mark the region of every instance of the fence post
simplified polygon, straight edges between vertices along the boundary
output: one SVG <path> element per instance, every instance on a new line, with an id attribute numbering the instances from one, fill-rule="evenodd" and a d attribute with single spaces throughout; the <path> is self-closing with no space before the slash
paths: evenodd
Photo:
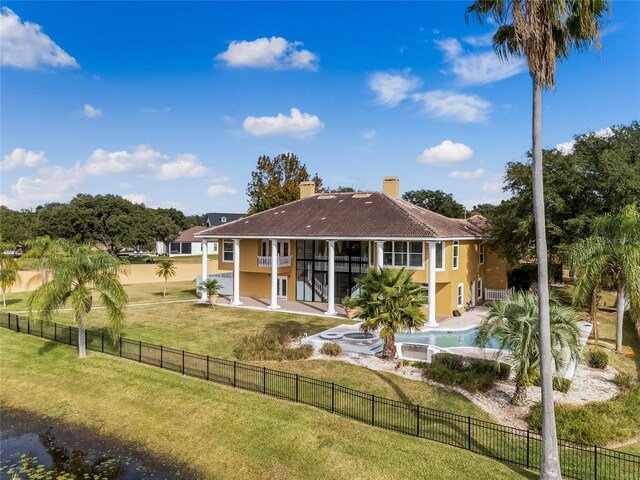
<path id="1" fill-rule="evenodd" d="M 68 327 L 69 333 L 69 345 L 72 345 L 72 327 Z"/>
<path id="2" fill-rule="evenodd" d="M 597 469 L 597 453 L 598 455 L 597 445 L 594 445 L 594 479 L 597 480 L 598 476 Z"/>
<path id="3" fill-rule="evenodd" d="M 263 367 L 263 394 L 266 394 L 266 367 Z"/>
<path id="4" fill-rule="evenodd" d="M 9 313 L 7 313 L 8 323 L 8 329 L 11 330 L 11 314 Z"/>
<path id="5" fill-rule="evenodd" d="M 119 339 L 119 356 L 122 357 L 122 336 L 120 336 Z"/>
<path id="6" fill-rule="evenodd" d="M 140 340 L 139 342 L 139 363 L 141 363 L 142 357 L 142 345 Z"/>
<path id="7" fill-rule="evenodd" d="M 468 443 L 468 450 L 471 450 L 471 417 L 469 416 L 467 417 Z"/>
<path id="8" fill-rule="evenodd" d="M 209 355 L 207 355 L 206 358 L 206 379 L 208 382 L 210 378 L 209 369 Z"/>
<path id="9" fill-rule="evenodd" d="M 20 333 L 19 317 L 20 316 L 16 315 L 16 332 L 19 333 Z"/>
<path id="10" fill-rule="evenodd" d="M 375 395 L 372 394 L 371 413 L 371 425 L 375 425 Z"/>
<path id="11" fill-rule="evenodd" d="M 237 363 L 234 359 L 233 366 L 233 387 L 236 387 L 236 383 L 237 373 L 236 374 L 237 367 Z"/>
<path id="12" fill-rule="evenodd" d="M 40 335 L 42 339 L 43 337 L 43 322 L 44 321 L 40 320 Z"/>
<path id="13" fill-rule="evenodd" d="M 416 406 L 416 436 L 420 437 L 420 406 L 418 403 Z"/>
<path id="14" fill-rule="evenodd" d="M 160 345 L 160 367 L 162 370 L 163 366 L 163 345 Z"/>
<path id="15" fill-rule="evenodd" d="M 529 468 L 530 466 L 530 430 L 527 430 L 527 438 L 526 459 L 526 467 Z"/>
<path id="16" fill-rule="evenodd" d="M 104 353 L 104 332 L 101 332 L 101 353 Z"/>
<path id="17" fill-rule="evenodd" d="M 31 332 L 30 322 L 30 318 L 28 316 L 27 319 L 27 333 L 30 334 Z"/>
<path id="18" fill-rule="evenodd" d="M 54 323 L 54 341 L 58 342 L 57 341 L 57 323 Z"/>
<path id="19" fill-rule="evenodd" d="M 295 401 L 298 402 L 299 402 L 299 374 L 295 374 Z"/>
<path id="20" fill-rule="evenodd" d="M 182 375 L 186 374 L 185 373 L 185 352 L 186 351 L 182 350 Z"/>
<path id="21" fill-rule="evenodd" d="M 331 412 L 334 413 L 335 409 L 335 385 L 332 381 L 331 388 Z"/>

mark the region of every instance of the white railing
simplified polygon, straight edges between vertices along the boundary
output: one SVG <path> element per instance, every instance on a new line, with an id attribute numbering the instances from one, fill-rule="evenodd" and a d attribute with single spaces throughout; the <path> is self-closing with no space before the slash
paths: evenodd
<path id="1" fill-rule="evenodd" d="M 484 301 L 495 301 L 510 297 L 514 291 L 513 287 L 510 289 L 503 290 L 501 289 L 485 289 L 485 294 Z"/>
<path id="2" fill-rule="evenodd" d="M 328 296 L 328 287 L 318 280 L 318 279 L 314 278 L 314 289 L 317 294 L 320 295 L 323 300 L 326 300 Z"/>
<path id="3" fill-rule="evenodd" d="M 360 286 L 358 285 L 353 286 L 350 291 L 350 296 L 353 297 L 354 297 L 360 294 Z"/>
<path id="4" fill-rule="evenodd" d="M 258 256 L 258 267 L 272 267 L 272 256 Z M 291 256 L 278 256 L 278 267 L 286 267 L 291 266 Z"/>

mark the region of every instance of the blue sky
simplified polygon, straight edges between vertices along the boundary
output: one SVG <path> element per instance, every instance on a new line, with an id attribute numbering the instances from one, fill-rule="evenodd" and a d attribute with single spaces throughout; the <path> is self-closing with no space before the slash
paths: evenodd
<path id="1" fill-rule="evenodd" d="M 150 206 L 174 206 L 189 213 L 247 210 L 245 190 L 258 156 L 293 152 L 329 185 L 379 191 L 384 175 L 399 175 L 402 189 L 442 189 L 467 205 L 504 199 L 501 177 L 507 161 L 523 159 L 530 145 L 531 84 L 524 62 L 499 63 L 488 42 L 494 27 L 464 23 L 465 2 L 386 3 L 237 3 L 13 2 L 2 2 L 1 120 L 1 203 L 12 208 L 27 208 L 51 201 L 67 201 L 78 193 L 115 193 Z M 571 141 L 572 135 L 637 120 L 640 109 L 640 3 L 616 1 L 602 41 L 602 50 L 579 53 L 558 66 L 557 93 L 546 93 L 543 102 L 543 142 L 549 148 Z"/>

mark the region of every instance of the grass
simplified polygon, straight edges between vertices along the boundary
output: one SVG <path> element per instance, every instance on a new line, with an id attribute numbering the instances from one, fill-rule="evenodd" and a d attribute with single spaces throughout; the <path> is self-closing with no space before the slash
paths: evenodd
<path id="1" fill-rule="evenodd" d="M 425 471 L 438 479 L 479 478 L 505 479 L 535 477 L 519 470 L 462 450 L 367 426 L 312 408 L 200 381 L 93 352 L 85 360 L 78 360 L 72 348 L 1 329 L 0 334 L 0 364 L 3 376 L 0 403 L 3 408 L 18 408 L 62 422 L 91 428 L 118 438 L 192 468 L 207 478 L 385 479 L 422 477 Z"/>

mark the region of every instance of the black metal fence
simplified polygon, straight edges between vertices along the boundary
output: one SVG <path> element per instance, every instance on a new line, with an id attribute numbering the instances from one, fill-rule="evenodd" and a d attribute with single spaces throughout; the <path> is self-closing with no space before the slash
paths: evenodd
<path id="1" fill-rule="evenodd" d="M 108 334 L 86 330 L 86 349 L 121 357 L 194 377 L 309 405 L 375 426 L 454 446 L 514 465 L 539 471 L 541 452 L 541 436 L 533 432 L 385 398 L 359 391 L 333 383 L 300 375 L 184 351 L 121 337 L 114 342 Z M 610 480 L 640 480 L 640 456 L 601 447 L 560 440 L 559 444 L 562 473 L 566 477 L 581 479 Z M 40 320 L 35 320 L 8 313 L 0 313 L 0 326 L 73 346 L 78 346 L 78 328 Z"/>

